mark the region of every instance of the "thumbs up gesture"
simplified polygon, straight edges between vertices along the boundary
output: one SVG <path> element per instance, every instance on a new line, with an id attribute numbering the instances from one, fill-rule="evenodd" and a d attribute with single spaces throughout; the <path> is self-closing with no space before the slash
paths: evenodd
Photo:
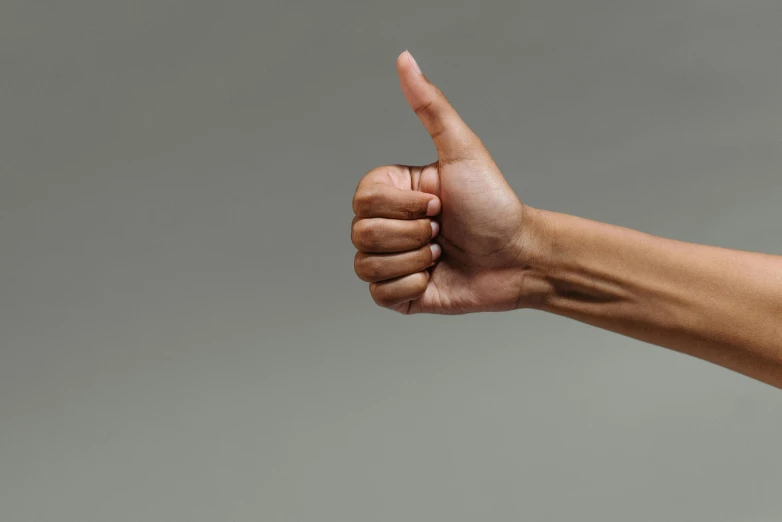
<path id="1" fill-rule="evenodd" d="M 481 141 L 463 121 L 441 92 L 424 76 L 411 54 L 406 51 L 397 58 L 397 69 L 405 98 L 433 140 L 438 161 L 425 166 L 390 165 L 373 169 L 360 181 L 353 199 L 352 241 L 357 249 L 354 266 L 358 277 L 370 283 L 370 293 L 377 304 L 404 314 L 421 313 L 456 314 L 484 311 L 502 311 L 522 306 L 524 270 L 533 245 L 525 223 L 534 210 L 522 204 L 508 184 Z"/>

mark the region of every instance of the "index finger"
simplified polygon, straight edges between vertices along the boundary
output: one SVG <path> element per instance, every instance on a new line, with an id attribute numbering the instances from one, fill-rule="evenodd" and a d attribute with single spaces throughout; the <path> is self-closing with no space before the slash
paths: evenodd
<path id="1" fill-rule="evenodd" d="M 377 217 L 408 220 L 434 216 L 440 213 L 441 207 L 441 201 L 434 195 L 408 189 L 401 189 L 390 185 L 375 183 L 375 184 L 360 186 L 355 193 L 353 200 L 353 209 L 356 216 L 364 218 Z"/>

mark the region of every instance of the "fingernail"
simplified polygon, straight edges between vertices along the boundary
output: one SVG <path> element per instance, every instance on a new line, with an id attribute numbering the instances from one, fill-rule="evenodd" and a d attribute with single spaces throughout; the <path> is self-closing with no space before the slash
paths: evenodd
<path id="1" fill-rule="evenodd" d="M 438 222 L 434 221 L 430 221 L 430 223 L 432 231 L 431 236 L 432 238 L 436 237 L 440 227 Z"/>
<path id="2" fill-rule="evenodd" d="M 440 203 L 439 199 L 432 199 L 427 203 L 427 207 L 426 216 L 433 216 L 437 215 L 440 211 Z"/>
<path id="3" fill-rule="evenodd" d="M 430 243 L 430 247 L 432 255 L 432 260 L 433 262 L 438 259 L 442 252 L 442 249 L 440 245 L 436 243 Z"/>
<path id="4" fill-rule="evenodd" d="M 408 57 L 414 69 L 418 74 L 422 74 L 422 72 L 417 62 L 410 52 L 408 49 L 407 53 Z"/>

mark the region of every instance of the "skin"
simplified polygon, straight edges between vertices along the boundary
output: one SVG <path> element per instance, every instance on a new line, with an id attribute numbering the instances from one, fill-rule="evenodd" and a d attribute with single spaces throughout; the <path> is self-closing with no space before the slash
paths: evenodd
<path id="1" fill-rule="evenodd" d="M 432 138 L 439 159 L 427 166 L 390 165 L 371 170 L 359 183 L 353 201 L 352 241 L 357 249 L 354 266 L 357 276 L 368 283 L 371 295 L 377 304 L 404 314 L 424 313 L 456 314 L 529 308 L 550 312 L 688 354 L 782 388 L 782 257 L 680 242 L 616 226 L 533 208 L 520 202 L 479 138 L 469 129 L 441 92 L 426 79 L 407 50 L 396 61 L 404 96 Z"/>

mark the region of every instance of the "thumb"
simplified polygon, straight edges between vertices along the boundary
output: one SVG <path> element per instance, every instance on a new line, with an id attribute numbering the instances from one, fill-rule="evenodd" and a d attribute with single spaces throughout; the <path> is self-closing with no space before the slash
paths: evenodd
<path id="1" fill-rule="evenodd" d="M 478 158 L 485 149 L 479 139 L 464 122 L 439 89 L 426 79 L 415 60 L 408 50 L 398 57 L 396 64 L 402 90 L 408 103 L 417 115 L 432 138 L 441 161 L 450 162 Z"/>

